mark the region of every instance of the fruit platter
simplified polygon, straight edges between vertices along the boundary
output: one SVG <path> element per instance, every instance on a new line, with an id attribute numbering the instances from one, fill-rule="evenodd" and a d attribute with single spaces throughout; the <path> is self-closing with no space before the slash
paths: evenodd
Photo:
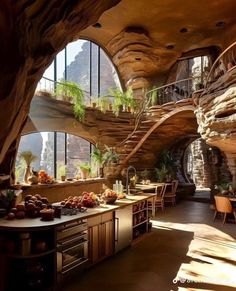
<path id="1" fill-rule="evenodd" d="M 102 197 L 101 197 L 106 204 L 114 204 L 118 197 L 117 193 L 114 191 L 110 189 L 106 189 L 102 195 Z"/>
<path id="2" fill-rule="evenodd" d="M 24 203 L 17 204 L 16 206 L 10 209 L 6 217 L 5 218 L 9 220 L 18 219 L 23 219 L 26 217 L 34 218 L 35 217 L 39 217 L 41 216 L 41 212 L 45 212 L 53 214 L 52 207 L 52 205 L 51 205 L 46 197 L 42 197 L 39 193 L 34 195 L 26 195 Z"/>
<path id="3" fill-rule="evenodd" d="M 45 170 L 40 170 L 38 173 L 38 182 L 42 184 L 50 184 L 54 183 L 54 178 L 51 176 L 47 174 Z"/>
<path id="4" fill-rule="evenodd" d="M 69 212 L 65 209 L 76 209 L 73 211 L 68 211 L 71 212 L 82 212 L 86 211 L 86 208 L 91 208 L 95 207 L 99 205 L 99 200 L 97 195 L 93 192 L 86 192 L 84 191 L 81 196 L 70 196 L 62 201 L 61 200 L 60 204 L 63 208 L 62 209 L 62 213 L 65 212 L 63 213 Z M 78 209 L 78 211 L 75 210 Z"/>

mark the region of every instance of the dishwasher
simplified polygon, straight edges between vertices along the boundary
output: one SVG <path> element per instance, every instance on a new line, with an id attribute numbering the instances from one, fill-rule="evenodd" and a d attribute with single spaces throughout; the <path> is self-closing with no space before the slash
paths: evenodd
<path id="1" fill-rule="evenodd" d="M 88 229 L 87 220 L 82 219 L 80 220 L 66 224 L 57 228 L 56 232 L 57 234 L 57 270 L 58 274 L 65 275 L 76 268 L 83 268 L 88 261 Z"/>
<path id="2" fill-rule="evenodd" d="M 125 248 L 131 245 L 132 239 L 132 206 L 126 206 L 123 208 L 121 208 L 115 211 L 115 253 L 116 253 Z"/>

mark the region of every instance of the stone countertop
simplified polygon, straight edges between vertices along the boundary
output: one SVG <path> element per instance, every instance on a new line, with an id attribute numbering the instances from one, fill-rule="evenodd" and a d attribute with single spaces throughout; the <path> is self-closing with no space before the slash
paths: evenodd
<path id="1" fill-rule="evenodd" d="M 148 195 L 130 195 L 123 199 L 118 200 L 112 205 L 101 205 L 97 207 L 93 208 L 88 208 L 86 212 L 82 213 L 79 213 L 75 215 L 62 215 L 61 218 L 54 218 L 54 220 L 48 221 L 42 221 L 41 218 L 29 218 L 9 220 L 4 219 L 0 219 L 0 230 L 26 230 L 37 228 L 41 228 L 41 229 L 59 226 L 59 225 L 72 222 L 79 219 L 87 219 L 87 218 L 108 212 L 114 211 L 117 209 L 140 202 L 149 198 L 150 198 L 150 194 Z M 152 195 L 155 196 L 155 194 Z"/>

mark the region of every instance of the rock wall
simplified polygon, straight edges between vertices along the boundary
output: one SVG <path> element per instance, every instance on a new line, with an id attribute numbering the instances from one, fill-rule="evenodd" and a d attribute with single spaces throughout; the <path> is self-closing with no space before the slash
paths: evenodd
<path id="1" fill-rule="evenodd" d="M 197 186 L 209 188 L 211 187 L 211 162 L 209 148 L 211 147 L 207 145 L 204 140 L 200 139 L 199 139 L 195 141 L 190 145 L 193 162 L 192 175 L 194 182 Z"/>
<path id="2" fill-rule="evenodd" d="M 236 189 L 236 113 L 236 67 L 228 71 L 215 82 L 210 85 L 205 91 L 194 94 L 194 100 L 197 107 L 195 112 L 199 126 L 197 131 L 201 134 L 202 138 L 206 140 L 207 144 L 218 147 L 227 155 L 228 165 L 233 176 L 233 184 Z"/>
<path id="3" fill-rule="evenodd" d="M 151 78 L 157 74 L 162 74 L 166 72 L 167 66 L 169 69 L 175 61 L 178 55 L 176 52 L 169 50 L 169 51 L 164 48 L 160 48 L 152 39 L 147 31 L 141 27 L 127 27 L 112 39 L 108 42 L 107 48 L 111 55 L 114 63 L 118 68 L 122 78 L 125 82 L 126 86 L 130 86 L 134 89 L 144 88 L 149 88 L 151 85 Z M 161 71 L 162 67 L 166 71 Z M 173 62 L 169 62 L 172 58 Z"/>

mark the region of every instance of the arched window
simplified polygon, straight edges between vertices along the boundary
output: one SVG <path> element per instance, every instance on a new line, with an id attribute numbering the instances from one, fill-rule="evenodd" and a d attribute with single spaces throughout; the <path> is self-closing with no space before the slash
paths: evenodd
<path id="1" fill-rule="evenodd" d="M 110 94 L 109 93 L 109 88 L 121 88 L 121 87 L 118 75 L 114 66 L 109 58 L 102 48 L 93 42 L 86 40 L 78 40 L 68 44 L 62 51 L 58 53 L 52 64 L 48 67 L 43 76 L 49 79 L 48 81 L 42 78 L 38 85 L 37 90 L 46 89 L 50 91 L 54 89 L 54 84 L 51 80 L 55 81 L 66 80 L 72 81 L 79 84 L 86 93 L 88 100 L 92 96 L 98 97 Z"/>
<path id="2" fill-rule="evenodd" d="M 22 136 L 19 144 L 18 153 L 16 161 L 16 181 L 23 182 L 25 166 L 19 158 L 19 153 L 26 151 L 31 151 L 37 158 L 37 160 L 33 162 L 31 166 L 37 171 L 41 169 L 45 170 L 49 175 L 55 178 L 60 179 L 60 169 L 62 166 L 66 166 L 66 174 L 67 178 L 74 178 L 78 173 L 79 163 L 90 162 L 90 153 L 92 148 L 92 144 L 88 141 L 80 137 L 74 135 L 68 134 L 61 132 L 36 132 L 38 133 L 33 133 Z"/>

